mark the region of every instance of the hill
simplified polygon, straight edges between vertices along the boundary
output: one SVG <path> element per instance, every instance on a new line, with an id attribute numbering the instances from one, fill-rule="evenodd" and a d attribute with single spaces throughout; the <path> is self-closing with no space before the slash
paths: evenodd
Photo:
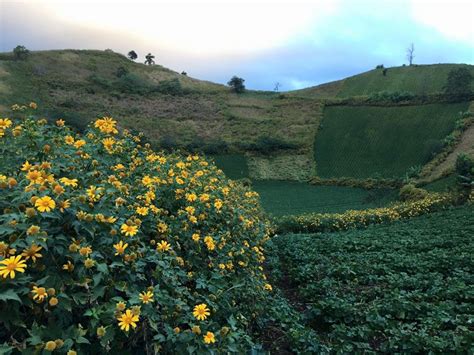
<path id="1" fill-rule="evenodd" d="M 222 153 L 230 155 L 219 158 L 226 170 L 245 171 L 245 175 L 253 179 L 304 180 L 318 174 L 323 177 L 351 176 L 358 177 L 380 173 L 384 176 L 403 175 L 404 171 L 412 166 L 425 164 L 433 153 L 433 149 L 452 129 L 458 111 L 467 109 L 468 103 L 461 103 L 457 106 L 439 102 L 431 102 L 434 106 L 425 106 L 423 102 L 412 102 L 392 103 L 381 105 L 372 102 L 358 103 L 358 107 L 336 101 L 346 98 L 356 99 L 380 92 L 409 92 L 415 95 L 439 93 L 445 83 L 449 70 L 465 65 L 444 64 L 389 68 L 384 76 L 381 69 L 372 70 L 349 78 L 315 87 L 281 94 L 249 90 L 243 94 L 232 94 L 226 86 L 192 78 L 157 65 L 149 66 L 131 61 L 123 55 L 110 51 L 78 50 L 33 51 L 27 61 L 14 61 L 11 53 L 0 53 L 0 110 L 5 113 L 12 103 L 34 101 L 39 104 L 39 112 L 52 119 L 61 118 L 80 129 L 97 117 L 109 115 L 117 119 L 121 127 L 145 132 L 147 140 L 155 147 L 195 150 L 211 154 Z M 393 156 L 387 153 L 401 147 L 394 136 L 414 142 L 404 148 L 403 156 L 410 157 L 392 164 Z M 434 124 L 437 128 L 429 134 L 418 134 L 420 129 Z M 374 168 L 370 171 L 356 159 L 369 159 Z M 474 66 L 467 67 L 474 75 Z M 346 154 L 348 148 L 352 153 Z"/>
<path id="2" fill-rule="evenodd" d="M 295 91 L 291 92 L 295 95 L 310 98 L 320 98 L 337 97 L 341 98 L 348 97 L 368 95 L 384 91 L 391 92 L 409 92 L 415 95 L 422 95 L 433 94 L 442 92 L 449 73 L 453 68 L 466 67 L 474 77 L 474 66 L 463 64 L 433 64 L 431 65 L 418 65 L 375 69 L 337 81 Z M 386 69 L 386 74 L 383 76 L 383 69 Z M 474 89 L 474 80 L 471 87 Z"/>

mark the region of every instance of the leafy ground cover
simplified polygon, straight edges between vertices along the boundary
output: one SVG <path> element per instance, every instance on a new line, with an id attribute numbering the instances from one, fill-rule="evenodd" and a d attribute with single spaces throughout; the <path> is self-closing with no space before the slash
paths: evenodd
<path id="1" fill-rule="evenodd" d="M 282 235 L 272 239 L 269 251 L 272 256 L 269 264 L 273 275 L 293 298 L 297 299 L 310 327 L 316 331 L 322 344 L 330 348 L 333 353 L 396 353 L 468 353 L 474 351 L 474 238 L 474 209 L 472 205 L 435 213 L 410 220 L 397 222 L 387 226 L 373 226 L 366 230 L 326 234 Z"/>
<path id="2" fill-rule="evenodd" d="M 252 185 L 253 189 L 260 194 L 261 203 L 265 211 L 275 216 L 290 215 L 295 215 L 312 212 L 324 212 L 331 213 L 342 212 L 351 209 L 363 209 L 383 206 L 397 198 L 397 192 L 389 189 L 366 190 L 358 188 L 334 186 L 315 186 L 304 182 L 284 181 L 254 181 Z"/>
<path id="3" fill-rule="evenodd" d="M 424 164 L 432 157 L 432 153 L 442 146 L 441 140 L 452 131 L 459 112 L 467 110 L 468 102 L 457 104 L 434 104 L 418 106 L 388 107 L 355 107 L 337 106 L 325 108 L 323 121 L 315 141 L 315 157 L 318 176 L 325 178 L 338 177 L 351 177 L 364 178 L 376 176 L 389 177 L 401 177 L 411 167 Z"/>

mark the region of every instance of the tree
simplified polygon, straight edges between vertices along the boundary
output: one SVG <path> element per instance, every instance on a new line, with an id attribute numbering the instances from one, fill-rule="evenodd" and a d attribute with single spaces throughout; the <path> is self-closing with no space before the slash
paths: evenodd
<path id="1" fill-rule="evenodd" d="M 150 65 L 154 65 L 155 63 L 154 58 L 156 57 L 150 53 L 148 53 L 145 57 L 146 58 L 145 63 L 145 64 Z"/>
<path id="2" fill-rule="evenodd" d="M 15 60 L 26 60 L 28 57 L 30 53 L 30 52 L 26 47 L 22 45 L 19 45 L 13 49 L 13 55 Z"/>
<path id="3" fill-rule="evenodd" d="M 132 60 L 136 60 L 138 57 L 137 53 L 133 50 L 131 50 L 128 54 L 128 58 Z"/>
<path id="4" fill-rule="evenodd" d="M 245 90 L 244 79 L 236 76 L 233 76 L 227 84 L 232 88 L 230 89 L 236 93 L 243 93 Z"/>
<path id="5" fill-rule="evenodd" d="M 276 82 L 274 87 L 274 91 L 277 92 L 279 92 L 280 86 L 281 88 L 281 84 L 278 82 Z"/>
<path id="6" fill-rule="evenodd" d="M 413 43 L 411 43 L 411 45 L 407 48 L 406 53 L 407 53 L 406 56 L 410 66 L 413 64 L 413 60 L 415 56 L 414 55 L 415 48 Z"/>
<path id="7" fill-rule="evenodd" d="M 444 87 L 444 91 L 447 96 L 452 99 L 467 99 L 472 93 L 471 84 L 473 77 L 470 71 L 467 68 L 462 67 L 453 69 L 448 73 L 447 83 Z"/>
<path id="8" fill-rule="evenodd" d="M 187 72 L 185 71 L 183 71 L 182 70 L 181 75 L 186 76 L 187 76 Z"/>

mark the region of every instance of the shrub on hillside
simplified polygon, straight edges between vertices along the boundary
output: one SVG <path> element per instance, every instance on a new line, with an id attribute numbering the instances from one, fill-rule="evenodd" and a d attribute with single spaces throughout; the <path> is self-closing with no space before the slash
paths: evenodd
<path id="1" fill-rule="evenodd" d="M 468 200 L 474 200 L 473 192 L 474 182 L 474 157 L 463 154 L 459 154 L 457 157 L 455 167 L 455 171 L 457 175 L 457 181 L 459 196 L 460 194 L 459 202 L 464 202 Z"/>
<path id="2" fill-rule="evenodd" d="M 449 72 L 446 84 L 444 87 L 444 92 L 449 99 L 453 101 L 460 101 L 464 100 L 469 99 L 472 93 L 471 87 L 471 83 L 473 78 L 471 72 L 466 68 L 462 67 L 453 69 Z"/>
<path id="3" fill-rule="evenodd" d="M 241 93 L 245 92 L 245 87 L 244 82 L 246 81 L 242 78 L 235 76 L 234 76 L 229 80 L 228 84 L 231 88 L 232 91 L 236 93 Z"/>
<path id="4" fill-rule="evenodd" d="M 429 193 L 425 190 L 421 188 L 417 188 L 415 185 L 411 184 L 405 184 L 400 190 L 399 194 L 399 198 L 403 201 L 415 201 L 423 199 L 427 197 Z"/>
<path id="5" fill-rule="evenodd" d="M 250 331 L 263 311 L 271 286 L 266 283 L 262 265 L 264 259 L 262 246 L 267 239 L 269 229 L 262 215 L 256 194 L 237 183 L 227 180 L 217 168 L 198 156 L 156 153 L 138 137 L 126 131 L 119 133 L 114 120 L 107 117 L 98 120 L 82 135 L 76 134 L 59 119 L 55 126 L 47 124 L 46 119 L 27 118 L 0 119 L 0 148 L 2 152 L 0 186 L 0 309 L 2 323 L 0 341 L 2 351 L 33 353 L 53 351 L 87 354 L 109 353 L 174 353 L 245 352 L 252 343 Z M 24 106 L 14 106 L 24 112 Z"/>
<path id="6" fill-rule="evenodd" d="M 247 144 L 242 147 L 247 150 L 256 152 L 262 154 L 267 155 L 276 151 L 281 150 L 288 150 L 297 149 L 298 145 L 281 140 L 283 139 L 267 136 L 262 136 L 257 139 L 255 143 Z"/>
<path id="7" fill-rule="evenodd" d="M 25 46 L 19 45 L 13 49 L 13 56 L 14 60 L 25 60 L 29 57 L 30 53 L 30 52 Z"/>
<path id="8" fill-rule="evenodd" d="M 177 78 L 173 78 L 175 79 L 165 80 L 161 81 L 154 89 L 154 91 L 164 94 L 171 95 L 175 96 L 184 94 L 185 93 L 180 82 Z"/>

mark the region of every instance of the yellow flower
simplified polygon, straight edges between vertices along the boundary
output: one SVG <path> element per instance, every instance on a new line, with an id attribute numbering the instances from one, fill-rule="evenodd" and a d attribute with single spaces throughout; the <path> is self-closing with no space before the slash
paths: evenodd
<path id="1" fill-rule="evenodd" d="M 214 203 L 214 207 L 218 210 L 220 210 L 222 208 L 223 204 L 221 200 L 219 199 L 217 199 Z"/>
<path id="2" fill-rule="evenodd" d="M 106 333 L 106 328 L 102 326 L 100 327 L 98 327 L 96 333 L 99 338 L 104 336 Z"/>
<path id="3" fill-rule="evenodd" d="M 69 200 L 63 200 L 65 201 L 61 201 L 57 204 L 59 205 L 60 212 L 65 212 L 63 211 L 71 206 L 71 205 Z"/>
<path id="4" fill-rule="evenodd" d="M 63 268 L 61 269 L 68 271 L 68 272 L 72 272 L 74 269 L 74 264 L 71 263 L 71 261 L 69 261 L 61 267 Z"/>
<path id="5" fill-rule="evenodd" d="M 40 184 L 43 182 L 43 178 L 41 173 L 37 170 L 31 170 L 30 172 L 29 170 L 26 176 L 28 180 L 30 180 L 31 183 L 36 184 Z"/>
<path id="6" fill-rule="evenodd" d="M 79 185 L 77 184 L 78 180 L 76 179 L 70 179 L 66 177 L 65 177 L 58 179 L 66 186 L 76 187 Z"/>
<path id="7" fill-rule="evenodd" d="M 32 289 L 33 296 L 33 300 L 36 300 L 41 303 L 42 302 L 43 302 L 46 297 L 47 299 L 48 295 L 46 289 L 43 287 L 41 287 L 33 286 L 33 291 Z"/>
<path id="8" fill-rule="evenodd" d="M 121 229 L 121 233 L 125 235 L 126 236 L 132 236 L 136 235 L 138 231 L 138 227 L 136 226 L 124 224 L 122 224 Z"/>
<path id="9" fill-rule="evenodd" d="M 35 206 L 39 212 L 49 212 L 55 208 L 57 206 L 56 205 L 55 201 L 48 196 L 43 196 L 45 197 L 38 198 L 35 202 Z"/>
<path id="10" fill-rule="evenodd" d="M 200 238 L 200 235 L 198 233 L 194 233 L 192 236 L 193 241 L 198 242 L 199 242 Z"/>
<path id="11" fill-rule="evenodd" d="M 74 138 L 71 136 L 66 136 L 65 139 L 65 143 L 69 145 L 75 144 L 74 143 Z"/>
<path id="12" fill-rule="evenodd" d="M 15 277 L 15 272 L 25 273 L 24 272 L 27 266 L 25 260 L 22 260 L 22 256 L 20 255 L 16 255 L 18 256 L 12 256 L 1 261 L 0 262 L 1 266 L 0 267 L 0 274 L 3 278 L 7 278 L 8 276 L 12 279 L 16 278 Z"/>
<path id="13" fill-rule="evenodd" d="M 86 141 L 81 139 L 74 142 L 74 147 L 78 149 L 79 149 L 85 145 L 86 143 Z"/>
<path id="14" fill-rule="evenodd" d="M 102 141 L 102 143 L 104 147 L 109 152 L 115 143 L 115 139 L 108 137 L 110 138 L 104 138 Z"/>
<path id="15" fill-rule="evenodd" d="M 160 241 L 162 242 L 158 243 L 157 249 L 158 251 L 163 252 L 167 251 L 171 248 L 170 244 L 166 241 Z"/>
<path id="16" fill-rule="evenodd" d="M 197 197 L 197 195 L 193 193 L 189 193 L 191 194 L 186 194 L 186 199 L 188 202 L 192 202 L 196 201 Z"/>
<path id="17" fill-rule="evenodd" d="M 43 248 L 40 246 L 38 246 L 34 244 L 33 244 L 27 249 L 23 250 L 22 254 L 21 254 L 27 261 L 30 257 L 33 261 L 34 262 L 36 262 L 36 258 L 40 258 L 43 256 L 38 252 Z"/>
<path id="18" fill-rule="evenodd" d="M 58 300 L 56 297 L 52 297 L 49 302 L 49 305 L 53 307 L 57 305 L 59 301 Z"/>
<path id="19" fill-rule="evenodd" d="M 122 311 L 126 308 L 126 304 L 123 302 L 121 301 L 116 304 L 116 309 L 120 311 Z"/>
<path id="20" fill-rule="evenodd" d="M 95 263 L 95 261 L 93 259 L 89 258 L 87 258 L 84 262 L 85 267 L 88 269 L 93 267 Z"/>
<path id="21" fill-rule="evenodd" d="M 215 338 L 214 333 L 208 331 L 203 337 L 204 338 L 204 342 L 207 344 L 215 343 Z"/>
<path id="22" fill-rule="evenodd" d="M 153 294 L 151 291 L 146 291 L 148 292 L 143 292 L 139 294 L 139 299 L 143 302 L 141 303 L 147 304 L 154 301 L 153 298 L 154 295 Z"/>
<path id="23" fill-rule="evenodd" d="M 149 211 L 148 207 L 138 207 L 136 210 L 136 212 L 140 215 L 144 216 L 148 215 Z"/>
<path id="24" fill-rule="evenodd" d="M 272 291 L 272 286 L 271 285 L 267 283 L 267 284 L 264 285 L 264 289 L 270 291 Z"/>
<path id="25" fill-rule="evenodd" d="M 111 133 L 115 134 L 119 132 L 118 131 L 115 127 L 116 126 L 116 122 L 113 118 L 109 117 L 104 117 L 101 119 L 99 119 L 95 121 L 94 126 L 99 129 L 102 133 Z"/>
<path id="26" fill-rule="evenodd" d="M 134 315 L 130 310 L 126 310 L 126 312 L 121 314 L 118 318 L 119 324 L 120 329 L 127 332 L 130 330 L 130 325 L 132 328 L 136 328 L 137 326 L 136 322 L 140 321 L 139 320 L 139 316 L 138 315 Z"/>
<path id="27" fill-rule="evenodd" d="M 124 245 L 123 241 L 121 241 L 118 243 L 113 245 L 113 246 L 116 250 L 115 256 L 120 255 L 124 253 L 126 248 L 128 247 L 128 243 L 125 243 Z"/>
<path id="28" fill-rule="evenodd" d="M 10 119 L 6 118 L 4 119 L 0 119 L 0 129 L 4 130 L 5 129 L 9 128 L 12 124 L 12 121 Z"/>
<path id="29" fill-rule="evenodd" d="M 71 349 L 71 351 L 70 349 L 67 353 L 67 355 L 77 355 L 77 352 L 76 351 Z"/>
<path id="30" fill-rule="evenodd" d="M 57 121 L 56 119 L 56 125 L 59 127 L 63 127 L 65 123 L 66 122 L 62 119 L 58 119 Z"/>
<path id="31" fill-rule="evenodd" d="M 56 342 L 54 341 L 48 341 L 45 345 L 44 349 L 48 351 L 52 351 L 51 352 L 55 350 L 57 346 Z"/>
<path id="32" fill-rule="evenodd" d="M 41 228 L 39 226 L 33 225 L 29 227 L 27 231 L 27 235 L 34 235 L 39 233 Z"/>
<path id="33" fill-rule="evenodd" d="M 37 104 L 34 102 L 30 102 L 29 107 L 33 109 L 36 109 L 37 108 Z"/>
<path id="34" fill-rule="evenodd" d="M 84 246 L 86 247 L 82 247 L 79 249 L 79 253 L 83 256 L 87 256 L 91 254 L 92 252 L 92 248 L 89 246 Z"/>
<path id="35" fill-rule="evenodd" d="M 203 304 L 196 305 L 194 308 L 193 312 L 193 316 L 197 319 L 201 321 L 206 319 L 210 314 L 210 310 L 208 308 L 206 304 L 202 303 Z"/>
<path id="36" fill-rule="evenodd" d="M 29 171 L 32 167 L 34 165 L 32 165 L 27 161 L 22 165 L 21 170 L 22 171 Z"/>

